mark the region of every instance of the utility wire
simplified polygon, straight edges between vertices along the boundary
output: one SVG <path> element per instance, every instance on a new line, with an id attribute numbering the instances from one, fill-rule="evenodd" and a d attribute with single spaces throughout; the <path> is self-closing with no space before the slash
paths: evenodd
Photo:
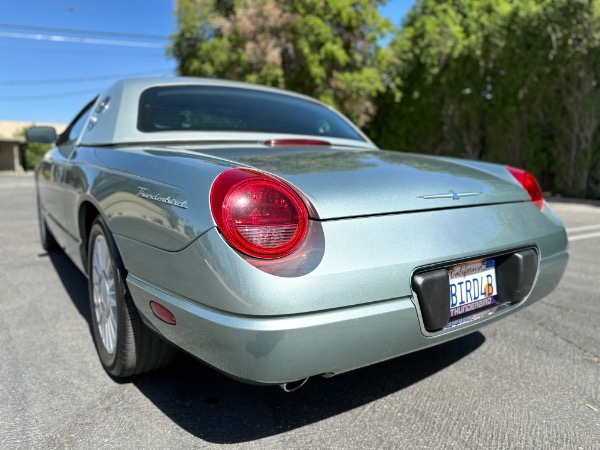
<path id="1" fill-rule="evenodd" d="M 124 78 L 141 76 L 145 75 L 166 73 L 171 70 L 167 68 L 162 69 L 158 69 L 132 73 L 120 74 L 103 75 L 91 77 L 79 77 L 73 78 L 51 79 L 25 80 L 0 80 L 0 86 L 38 85 L 51 84 L 59 84 L 82 83 L 93 81 L 105 80 L 119 78 Z"/>
<path id="2" fill-rule="evenodd" d="M 19 96 L 0 97 L 0 100 L 7 101 L 12 101 L 35 100 L 55 98 L 69 97 L 86 95 L 97 94 L 101 89 L 96 89 L 94 90 L 89 90 L 73 92 L 58 93 L 45 95 Z"/>
<path id="3" fill-rule="evenodd" d="M 36 100 L 58 98 L 79 96 L 97 94 L 103 89 L 88 89 L 88 90 L 64 92 L 49 94 L 36 95 L 20 96 L 6 96 L 0 97 L 0 100 L 5 101 L 19 101 Z M 129 74 L 129 76 L 136 75 L 134 74 Z"/>
<path id="4" fill-rule="evenodd" d="M 9 31 L 0 31 L 0 37 L 4 37 L 20 39 L 27 39 L 39 41 L 48 41 L 70 43 L 121 46 L 145 48 L 164 48 L 165 44 L 139 41 L 108 39 L 93 37 L 66 36 L 62 35 L 51 35 L 36 33 L 29 33 Z"/>
<path id="5" fill-rule="evenodd" d="M 147 34 L 116 32 L 112 32 L 96 30 L 75 29 L 61 28 L 45 27 L 24 25 L 0 23 L 0 28 L 7 29 L 32 31 L 37 32 L 62 33 L 73 34 L 80 34 L 98 36 L 102 36 L 122 38 L 133 38 L 140 39 L 159 40 L 164 41 L 168 40 L 168 36 Z"/>
<path id="6" fill-rule="evenodd" d="M 153 58 L 155 59 L 159 57 L 164 59 L 164 54 L 150 53 L 131 52 L 113 51 L 98 51 L 82 50 L 82 51 L 66 49 L 46 48 L 40 48 L 38 47 L 34 48 L 18 46 L 0 46 L 0 50 L 15 52 L 20 53 L 24 52 L 43 53 L 49 53 L 73 55 L 85 55 L 89 56 L 100 55 L 110 56 L 115 58 L 122 57 L 130 57 Z"/>

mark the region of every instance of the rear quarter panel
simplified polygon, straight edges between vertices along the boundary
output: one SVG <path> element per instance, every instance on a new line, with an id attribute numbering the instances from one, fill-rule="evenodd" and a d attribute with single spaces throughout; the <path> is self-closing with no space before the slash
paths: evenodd
<path id="1" fill-rule="evenodd" d="M 154 247 L 169 251 L 182 250 L 196 238 L 214 225 L 209 208 L 209 191 L 212 181 L 224 167 L 196 159 L 192 160 L 168 151 L 143 148 L 93 147 L 78 147 L 75 157 L 71 159 L 65 186 L 65 197 L 66 201 L 65 222 L 77 250 L 71 249 L 70 254 L 82 268 L 85 257 L 85 220 L 82 216 L 86 210 L 86 204 L 92 205 L 103 217 L 112 233 Z M 177 201 L 180 206 L 162 202 L 147 196 L 156 196 Z"/>

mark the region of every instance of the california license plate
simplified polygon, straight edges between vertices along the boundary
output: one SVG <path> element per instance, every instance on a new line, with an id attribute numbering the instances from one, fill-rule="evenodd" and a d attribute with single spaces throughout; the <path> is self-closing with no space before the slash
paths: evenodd
<path id="1" fill-rule="evenodd" d="M 463 315 L 497 303 L 496 296 L 498 292 L 497 289 L 495 265 L 493 259 L 483 259 L 454 266 L 448 270 L 450 281 L 450 318 Z"/>

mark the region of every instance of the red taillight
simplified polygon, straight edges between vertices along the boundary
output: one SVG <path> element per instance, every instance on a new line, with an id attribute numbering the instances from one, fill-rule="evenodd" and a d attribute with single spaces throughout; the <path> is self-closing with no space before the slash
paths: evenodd
<path id="1" fill-rule="evenodd" d="M 211 211 L 217 225 L 227 242 L 240 252 L 257 258 L 268 259 L 280 258 L 291 253 L 300 245 L 306 234 L 308 223 L 308 215 L 306 207 L 299 195 L 283 181 L 259 172 L 246 169 L 230 169 L 220 174 L 213 183 L 210 194 Z"/>
<path id="2" fill-rule="evenodd" d="M 530 172 L 520 169 L 508 166 L 507 167 L 508 171 L 512 174 L 514 178 L 518 181 L 527 192 L 531 198 L 531 201 L 536 205 L 538 209 L 543 210 L 543 205 L 544 201 L 542 191 L 540 186 L 537 180 Z"/>

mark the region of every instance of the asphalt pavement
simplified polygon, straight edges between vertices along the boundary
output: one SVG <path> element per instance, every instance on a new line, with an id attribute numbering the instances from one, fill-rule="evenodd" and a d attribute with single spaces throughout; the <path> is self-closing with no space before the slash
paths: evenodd
<path id="1" fill-rule="evenodd" d="M 178 449 L 182 448 L 315 449 L 600 449 L 600 206 L 570 202 L 552 203 L 552 208 L 564 220 L 569 232 L 571 256 L 566 274 L 555 292 L 536 304 L 468 336 L 443 345 L 329 379 L 313 378 L 298 392 L 287 394 L 278 388 L 251 386 L 233 381 L 185 355 L 179 355 L 170 367 L 123 382 L 109 377 L 101 367 L 92 340 L 85 278 L 62 253 L 45 253 L 39 246 L 33 177 L 0 175 L 0 449 Z"/>

